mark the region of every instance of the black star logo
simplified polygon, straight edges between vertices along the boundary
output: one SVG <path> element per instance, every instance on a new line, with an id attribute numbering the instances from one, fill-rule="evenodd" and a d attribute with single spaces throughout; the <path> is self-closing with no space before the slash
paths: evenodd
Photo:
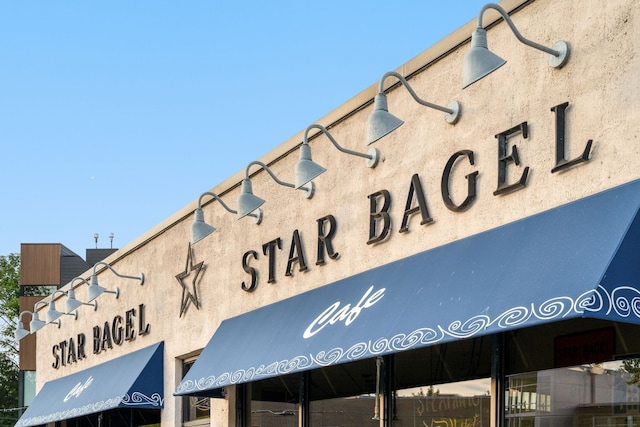
<path id="1" fill-rule="evenodd" d="M 201 308 L 199 303 L 197 290 L 198 280 L 201 273 L 205 269 L 203 261 L 194 265 L 193 262 L 194 255 L 190 244 L 189 244 L 185 270 L 181 273 L 175 276 L 182 288 L 182 297 L 180 314 L 180 318 L 185 314 L 192 303 L 197 309 Z M 189 278 L 194 271 L 193 279 L 189 281 Z"/>

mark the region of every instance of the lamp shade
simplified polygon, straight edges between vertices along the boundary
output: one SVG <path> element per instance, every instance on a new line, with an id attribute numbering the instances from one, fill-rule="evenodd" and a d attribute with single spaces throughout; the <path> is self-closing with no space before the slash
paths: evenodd
<path id="1" fill-rule="evenodd" d="M 30 329 L 31 333 L 34 333 L 46 325 L 46 322 L 40 320 L 37 312 L 33 312 L 32 319 L 30 323 Z"/>
<path id="2" fill-rule="evenodd" d="M 374 112 L 368 117 L 367 140 L 367 144 L 371 144 L 393 131 L 403 124 L 403 121 L 388 112 L 387 98 L 384 93 L 378 93 L 374 99 Z"/>
<path id="3" fill-rule="evenodd" d="M 482 28 L 477 28 L 472 32 L 471 48 L 464 58 L 463 67 L 463 89 L 494 71 L 506 63 L 506 61 L 488 50 L 486 30 Z"/>
<path id="4" fill-rule="evenodd" d="M 303 186 L 317 177 L 326 171 L 325 168 L 312 161 L 311 151 L 310 146 L 306 143 L 302 143 L 300 150 L 300 156 L 298 161 L 295 166 L 295 189 L 299 189 Z"/>
<path id="5" fill-rule="evenodd" d="M 67 299 L 65 305 L 66 313 L 69 313 L 77 309 L 84 304 L 75 298 L 75 291 L 72 289 L 70 289 L 67 294 Z"/>
<path id="6" fill-rule="evenodd" d="M 98 297 L 103 293 L 107 290 L 106 289 L 98 284 L 96 275 L 92 275 L 91 278 L 91 282 L 89 286 L 87 291 L 88 297 L 88 301 L 92 301 Z"/>
<path id="7" fill-rule="evenodd" d="M 28 331 L 24 329 L 24 325 L 22 321 L 18 321 L 16 330 L 15 331 L 15 337 L 16 341 L 19 341 L 26 336 L 29 335 L 29 331 Z"/>
<path id="8" fill-rule="evenodd" d="M 48 303 L 48 308 L 46 314 L 47 323 L 50 323 L 54 321 L 63 315 L 63 313 L 56 310 L 54 301 L 52 300 Z"/>
<path id="9" fill-rule="evenodd" d="M 191 242 L 195 243 L 201 240 L 216 230 L 216 228 L 208 224 L 204 220 L 204 216 L 202 208 L 197 208 L 194 213 L 194 221 L 191 227 Z"/>
<path id="10" fill-rule="evenodd" d="M 242 186 L 241 193 L 238 197 L 237 202 L 238 205 L 237 210 L 237 218 L 240 219 L 248 215 L 252 212 L 259 208 L 259 207 L 266 201 L 254 195 L 252 191 L 252 185 L 250 179 L 246 178 L 242 180 Z"/>
<path id="11" fill-rule="evenodd" d="M 114 294 L 117 299 L 119 296 L 119 289 L 117 286 L 114 291 L 108 290 L 98 284 L 97 276 L 94 272 L 91 276 L 89 285 L 87 290 L 88 300 L 90 302 L 97 298 L 99 296 L 104 293 L 109 293 Z M 140 279 L 142 284 L 144 280 L 144 275 L 142 275 Z M 119 275 L 116 272 L 115 274 L 121 277 L 131 277 L 127 276 Z M 94 306 L 94 310 L 95 308 L 98 306 Z"/>
<path id="12" fill-rule="evenodd" d="M 75 297 L 75 292 L 73 288 L 71 288 L 67 293 L 67 299 L 65 305 L 65 313 L 70 313 L 76 310 L 83 305 L 87 304 L 80 301 L 78 301 Z M 96 309 L 96 302 L 94 302 L 94 309 Z"/>

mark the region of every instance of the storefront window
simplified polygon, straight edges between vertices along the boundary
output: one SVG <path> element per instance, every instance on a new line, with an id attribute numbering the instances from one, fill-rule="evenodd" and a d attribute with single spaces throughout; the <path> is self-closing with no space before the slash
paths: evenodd
<path id="1" fill-rule="evenodd" d="M 395 355 L 394 360 L 394 377 L 397 390 L 396 394 L 393 426 L 448 427 L 486 427 L 490 426 L 491 400 L 491 360 L 493 341 L 491 336 L 451 342 Z"/>
<path id="2" fill-rule="evenodd" d="M 490 427 L 491 402 L 489 377 L 475 380 L 457 382 L 413 389 L 403 390 L 398 393 L 396 415 L 393 426 L 448 427 Z"/>
<path id="3" fill-rule="evenodd" d="M 637 338 L 640 328 L 634 324 L 582 320 L 562 322 L 510 332 L 507 342 L 507 374 L 505 384 L 505 427 L 554 427 L 559 426 L 582 427 L 640 427 L 640 342 Z"/>
<path id="4" fill-rule="evenodd" d="M 505 414 L 507 427 L 551 427 L 555 426 L 594 427 L 608 426 L 633 427 L 640 425 L 640 389 L 637 376 L 638 359 L 628 359 L 619 361 L 588 364 L 508 376 L 507 382 L 507 396 Z"/>
<path id="5" fill-rule="evenodd" d="M 301 419 L 308 420 L 310 427 L 340 426 L 345 427 L 365 426 L 378 427 L 383 419 L 392 420 L 387 425 L 398 427 L 489 427 L 493 421 L 508 427 L 640 427 L 640 342 L 637 338 L 640 327 L 636 325 L 594 320 L 580 319 L 509 331 L 502 334 L 455 341 L 397 353 L 264 380 L 251 385 L 251 426 L 298 426 Z M 492 421 L 491 412 L 504 419 Z"/>
<path id="6" fill-rule="evenodd" d="M 491 398 L 489 394 L 490 382 L 489 378 L 407 389 L 397 390 L 389 403 L 392 407 L 393 419 L 391 426 L 400 427 L 490 427 L 490 418 Z M 362 375 L 363 371 L 359 369 L 350 369 L 342 373 L 340 378 L 333 376 L 339 372 L 336 366 L 324 371 L 320 370 L 309 373 L 311 402 L 309 404 L 309 426 L 314 427 L 328 427 L 332 426 L 351 427 L 379 427 L 384 408 L 384 397 L 375 394 L 375 368 L 368 374 Z M 254 383 L 252 391 L 253 397 L 251 404 L 251 427 L 295 427 L 299 426 L 300 405 L 296 402 L 278 401 L 272 394 L 268 400 L 260 400 L 268 396 L 263 393 L 266 387 Z M 349 388 L 347 383 L 367 384 L 370 392 L 340 397 L 329 397 Z M 313 399 L 314 392 L 323 399 Z M 323 388 L 331 383 L 333 388 Z"/>
<path id="7" fill-rule="evenodd" d="M 361 361 L 328 367 L 311 372 L 309 376 L 309 395 L 311 400 L 309 407 L 309 421 L 311 427 L 339 426 L 343 427 L 370 426 L 379 426 L 381 410 L 380 400 L 376 400 L 376 385 L 381 382 L 377 379 L 379 370 L 375 359 L 367 359 Z"/>
<path id="8" fill-rule="evenodd" d="M 251 427 L 298 427 L 298 408 L 296 404 L 284 402 L 264 401 L 253 401 L 251 412 Z"/>
<path id="9" fill-rule="evenodd" d="M 351 363 L 324 368 L 310 372 L 310 427 L 338 426 L 347 427 L 365 426 L 378 427 L 384 417 L 390 417 L 393 427 L 489 427 L 491 408 L 490 385 L 491 337 L 486 337 L 439 345 Z"/>
<path id="10" fill-rule="evenodd" d="M 185 426 L 193 426 L 200 425 L 200 420 L 207 420 L 201 425 L 208 425 L 210 416 L 210 397 L 200 397 L 190 396 L 183 398 L 183 420 Z M 196 359 L 195 358 L 183 360 L 183 376 L 189 371 Z"/>
<path id="11" fill-rule="evenodd" d="M 250 426 L 255 427 L 298 427 L 299 407 L 298 403 L 299 395 L 299 375 L 294 375 L 284 376 L 253 383 L 250 388 L 251 407 L 250 408 Z"/>

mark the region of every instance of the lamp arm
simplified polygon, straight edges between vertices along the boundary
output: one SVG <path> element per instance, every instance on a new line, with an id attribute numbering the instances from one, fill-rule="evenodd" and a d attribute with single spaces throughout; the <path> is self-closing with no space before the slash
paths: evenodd
<path id="1" fill-rule="evenodd" d="M 93 272 L 94 275 L 98 273 L 96 272 L 98 265 L 103 265 L 113 272 L 116 276 L 123 278 L 135 279 L 141 281 L 141 285 L 144 284 L 144 275 L 142 272 L 140 277 L 135 276 L 123 275 L 118 273 L 107 263 L 103 261 L 99 261 L 94 265 Z"/>
<path id="2" fill-rule="evenodd" d="M 63 290 L 59 289 L 56 289 L 50 296 L 50 301 L 54 301 L 54 296 L 58 293 L 62 293 L 63 295 L 67 295 L 66 294 Z"/>
<path id="3" fill-rule="evenodd" d="M 419 98 L 403 76 L 395 71 L 391 71 L 384 74 L 379 83 L 379 93 L 384 93 L 384 80 L 388 77 L 392 76 L 398 78 L 412 96 L 416 102 L 422 105 L 426 106 L 430 108 L 436 109 L 449 114 L 455 114 L 455 111 L 449 108 L 428 102 Z"/>
<path id="4" fill-rule="evenodd" d="M 317 124 L 312 124 L 305 130 L 303 143 L 308 145 L 308 133 L 310 129 L 314 128 L 319 130 L 325 134 L 336 148 L 340 151 L 349 154 L 365 158 L 373 161 L 376 157 L 369 154 L 354 151 L 341 147 L 329 132 L 326 128 L 321 125 Z"/>
<path id="5" fill-rule="evenodd" d="M 234 210 L 228 207 L 222 199 L 216 194 L 212 192 L 206 192 L 202 194 L 201 195 L 198 200 L 198 209 L 202 209 L 202 201 L 203 197 L 207 195 L 211 196 L 218 201 L 219 201 L 222 206 L 229 212 L 233 214 L 237 214 L 237 211 Z"/>
<path id="6" fill-rule="evenodd" d="M 81 277 L 76 277 L 72 279 L 71 278 L 70 284 L 70 288 L 71 290 L 75 289 L 75 286 L 72 284 L 76 281 L 79 280 L 84 283 L 88 285 L 90 285 L 90 283 L 88 281 Z"/>
<path id="7" fill-rule="evenodd" d="M 44 301 L 45 300 L 40 300 L 34 304 L 34 309 L 32 313 L 33 314 L 34 314 L 38 311 L 37 310 L 38 305 L 48 305 L 48 302 Z"/>
<path id="8" fill-rule="evenodd" d="M 524 44 L 534 48 L 545 52 L 556 57 L 560 57 L 562 54 L 562 52 L 553 49 L 524 38 L 515 26 L 515 25 L 505 10 L 500 6 L 496 4 L 492 3 L 488 3 L 482 8 L 478 17 L 477 25 L 478 29 L 483 29 L 482 19 L 484 12 L 489 9 L 493 9 L 499 12 L 509 26 L 516 37 L 520 41 Z"/>
<path id="9" fill-rule="evenodd" d="M 209 195 L 213 197 L 229 212 L 233 214 L 237 214 L 237 211 L 232 209 L 216 194 L 212 192 L 206 192 L 202 194 L 201 195 L 198 200 L 198 209 L 202 209 L 202 200 L 204 196 Z M 251 213 L 247 216 L 258 218 L 258 215 L 254 213 Z"/>
<path id="10" fill-rule="evenodd" d="M 33 312 L 29 311 L 30 310 L 25 310 L 20 313 L 18 317 L 18 321 L 22 321 L 22 319 L 23 315 L 28 313 L 32 315 L 33 317 Z"/>
<path id="11" fill-rule="evenodd" d="M 294 184 L 292 184 L 282 181 L 275 176 L 275 175 L 270 169 L 267 165 L 259 161 L 253 161 L 247 165 L 245 175 L 245 179 L 249 179 L 249 171 L 251 166 L 254 165 L 258 165 L 262 167 L 278 184 L 288 187 L 293 188 L 295 188 Z"/>

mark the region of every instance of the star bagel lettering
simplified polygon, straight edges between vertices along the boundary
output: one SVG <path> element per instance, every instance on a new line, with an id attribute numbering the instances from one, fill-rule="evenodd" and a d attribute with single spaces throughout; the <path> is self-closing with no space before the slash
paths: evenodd
<path id="1" fill-rule="evenodd" d="M 126 341 L 133 341 L 139 336 L 143 336 L 150 333 L 151 326 L 146 322 L 145 313 L 145 304 L 140 304 L 137 310 L 134 308 L 126 311 L 124 317 L 119 315 L 115 316 L 111 322 L 107 321 L 101 326 L 97 325 L 93 327 L 93 354 L 98 354 L 109 349 L 113 349 L 114 345 L 120 346 Z M 57 344 L 52 347 L 52 353 L 54 360 L 51 367 L 58 369 L 62 366 L 74 364 L 86 358 L 87 354 L 85 350 L 86 340 L 86 335 L 80 332 L 76 337 L 72 337 Z M 138 323 L 136 328 L 136 318 Z"/>
<path id="2" fill-rule="evenodd" d="M 497 138 L 498 154 L 496 161 L 498 172 L 498 181 L 493 196 L 504 196 L 523 189 L 527 186 L 528 178 L 532 167 L 521 164 L 519 147 L 511 141 L 518 136 L 525 140 L 529 140 L 529 124 L 525 121 L 493 135 Z M 240 281 L 240 288 L 246 292 L 254 292 L 258 287 L 259 270 L 266 267 L 268 284 L 276 283 L 279 270 L 276 261 L 276 255 L 286 244 L 280 236 L 262 245 L 262 250 L 265 260 L 259 259 L 259 251 L 251 249 L 244 253 L 241 260 L 241 268 L 248 276 L 248 280 Z M 554 117 L 553 124 L 555 132 L 555 139 L 553 143 L 555 154 L 555 164 L 549 166 L 550 174 L 565 172 L 590 160 L 593 139 L 588 139 L 582 150 L 581 154 L 571 159 L 567 158 L 566 118 L 569 101 L 549 108 Z M 463 201 L 456 203 L 452 200 L 450 189 L 451 174 L 455 164 L 463 161 L 475 167 L 475 153 L 471 150 L 459 150 L 451 155 L 445 165 L 441 177 L 440 197 L 443 204 L 453 212 L 463 212 L 470 209 L 476 199 L 479 171 L 475 170 L 464 177 L 467 181 L 467 195 Z M 369 200 L 369 235 L 366 241 L 368 245 L 383 244 L 389 240 L 392 222 L 390 210 L 392 195 L 388 190 L 382 189 L 367 196 Z M 411 178 L 404 211 L 398 233 L 409 232 L 409 224 L 412 217 L 419 214 L 421 226 L 427 226 L 435 222 L 428 209 L 427 199 L 418 174 L 414 173 Z M 339 253 L 334 246 L 333 240 L 336 234 L 338 221 L 332 214 L 316 220 L 318 233 L 314 236 L 317 246 L 316 266 L 324 266 L 328 259 L 335 260 L 339 259 Z M 288 255 L 284 277 L 292 277 L 296 271 L 304 272 L 309 270 L 303 236 L 296 228 L 291 235 Z M 519 177 L 509 180 L 511 169 L 520 173 Z"/>

